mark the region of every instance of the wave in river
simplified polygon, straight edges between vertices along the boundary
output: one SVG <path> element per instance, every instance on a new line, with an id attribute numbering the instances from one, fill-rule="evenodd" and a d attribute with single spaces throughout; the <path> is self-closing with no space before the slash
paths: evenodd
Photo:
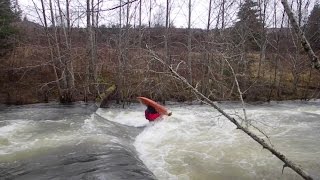
<path id="1" fill-rule="evenodd" d="M 181 105 L 177 104 L 168 106 L 173 113 L 173 115 L 155 123 L 149 124 L 144 129 L 135 139 L 134 145 L 138 152 L 139 156 L 150 170 L 155 174 L 158 179 L 234 179 L 300 179 L 291 169 L 285 169 L 284 174 L 281 173 L 283 163 L 264 149 L 246 135 L 235 128 L 235 126 L 210 107 L 203 105 Z M 254 125 L 259 127 L 265 131 L 269 136 L 273 144 L 290 158 L 300 164 L 307 170 L 316 177 L 320 176 L 320 160 L 313 157 L 320 155 L 319 149 L 320 145 L 318 141 L 320 137 L 319 128 L 320 124 L 319 120 L 319 103 L 282 102 L 278 103 L 265 104 L 252 106 L 248 104 L 247 111 L 248 117 Z M 130 126 L 138 127 L 143 126 L 148 122 L 144 119 L 144 106 L 138 105 L 134 105 L 129 108 L 123 109 L 117 107 L 105 110 L 101 109 L 96 111 L 102 116 L 115 122 Z M 236 103 L 223 103 L 221 107 L 234 117 L 242 116 L 241 106 Z M 253 129 L 261 138 L 265 136 L 254 129 Z"/>

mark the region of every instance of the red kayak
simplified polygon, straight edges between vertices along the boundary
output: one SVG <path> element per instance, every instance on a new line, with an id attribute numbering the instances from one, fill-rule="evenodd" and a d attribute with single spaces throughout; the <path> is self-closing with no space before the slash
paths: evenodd
<path id="1" fill-rule="evenodd" d="M 137 97 L 138 100 L 142 103 L 147 106 L 152 106 L 156 111 L 162 115 L 166 115 L 171 116 L 172 114 L 172 112 L 171 112 L 165 108 L 165 107 L 150 99 L 145 97 Z"/>

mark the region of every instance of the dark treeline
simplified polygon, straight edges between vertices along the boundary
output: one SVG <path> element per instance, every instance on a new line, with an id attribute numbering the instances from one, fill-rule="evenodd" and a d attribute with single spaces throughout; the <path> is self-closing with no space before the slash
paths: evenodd
<path id="1" fill-rule="evenodd" d="M 73 27 L 70 22 L 70 7 L 68 3 L 61 4 L 57 1 L 41 1 L 42 5 L 39 9 L 38 13 L 41 24 L 31 22 L 26 19 L 19 20 L 19 11 L 8 1 L 0 6 L 1 27 L 1 51 L 0 82 L 1 86 L 0 95 L 0 102 L 10 104 L 20 104 L 50 101 L 55 100 L 65 103 L 81 100 L 116 100 L 120 102 L 129 102 L 137 96 L 147 96 L 160 101 L 170 100 L 181 101 L 193 100 L 194 96 L 188 89 L 170 75 L 164 67 L 152 57 L 149 51 L 153 51 L 174 68 L 202 93 L 213 100 L 239 100 L 239 94 L 234 77 L 239 81 L 239 85 L 245 100 L 250 101 L 260 101 L 319 98 L 320 89 L 320 73 L 313 70 L 297 36 L 288 24 L 285 14 L 279 16 L 276 12 L 273 16 L 266 13 L 267 6 L 273 6 L 278 10 L 281 6 L 266 0 L 253 1 L 247 0 L 241 4 L 237 14 L 238 20 L 233 26 L 227 26 L 225 22 L 227 4 L 232 1 L 221 0 L 221 10 L 217 21 L 218 27 L 213 29 L 210 25 L 212 18 L 208 12 L 208 29 L 182 28 L 174 28 L 170 22 L 169 15 L 170 11 L 166 11 L 165 24 L 152 26 L 143 26 L 140 21 L 139 25 L 133 26 L 128 22 L 129 12 L 128 3 L 113 11 L 120 11 L 119 24 L 110 27 L 99 26 L 98 1 L 87 0 L 86 27 L 80 28 Z M 298 18 L 300 24 L 316 53 L 319 54 L 320 47 L 319 34 L 320 9 L 317 3 L 309 15 L 302 14 L 303 8 L 298 9 L 308 2 L 300 0 L 297 4 Z M 274 18 L 271 29 L 266 26 L 267 15 Z M 188 18 L 192 18 L 191 14 L 192 10 L 190 5 Z M 306 16 L 307 22 L 302 23 L 303 15 Z M 52 10 L 54 6 L 58 7 L 58 11 Z M 207 1 L 210 8 L 212 1 Z"/>

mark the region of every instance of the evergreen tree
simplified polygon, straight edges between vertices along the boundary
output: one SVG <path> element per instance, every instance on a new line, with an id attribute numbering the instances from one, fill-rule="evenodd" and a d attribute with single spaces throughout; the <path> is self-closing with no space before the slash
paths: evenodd
<path id="1" fill-rule="evenodd" d="M 259 45 L 263 36 L 262 27 L 264 26 L 259 18 L 259 12 L 258 3 L 251 0 L 245 0 L 245 1 L 240 7 L 239 11 L 237 15 L 239 20 L 236 22 L 235 27 L 235 31 L 236 31 L 235 35 L 238 36 L 237 41 L 243 42 L 246 47 L 246 50 L 251 49 L 257 50 L 259 49 Z"/>
<path id="2" fill-rule="evenodd" d="M 319 3 L 316 3 L 308 19 L 306 26 L 306 36 L 308 39 L 313 49 L 315 49 L 319 50 L 320 48 L 320 7 Z"/>
<path id="3" fill-rule="evenodd" d="M 9 0 L 1 0 L 0 3 L 0 56 L 2 56 L 12 48 L 12 44 L 13 42 L 11 37 L 16 33 L 15 29 L 11 26 L 11 23 L 19 19 L 19 17 L 18 13 L 14 12 L 12 7 L 11 5 L 11 1 Z"/>

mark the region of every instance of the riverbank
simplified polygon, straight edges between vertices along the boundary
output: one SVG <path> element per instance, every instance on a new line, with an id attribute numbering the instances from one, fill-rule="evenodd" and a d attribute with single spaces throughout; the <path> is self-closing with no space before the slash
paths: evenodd
<path id="1" fill-rule="evenodd" d="M 72 83 L 65 87 L 64 65 L 56 66 L 57 62 L 53 63 L 53 59 L 62 59 L 59 55 L 49 53 L 56 48 L 49 45 L 42 26 L 30 26 L 30 22 L 24 20 L 18 27 L 22 31 L 19 43 L 9 52 L 4 56 L 0 57 L 1 64 L 0 69 L 0 103 L 10 104 L 14 105 L 58 101 L 62 94 L 62 90 L 70 91 L 73 101 L 96 101 L 110 87 L 115 86 L 117 90 L 108 98 L 120 102 L 130 102 L 138 96 L 145 96 L 160 101 L 173 101 L 182 102 L 195 100 L 194 94 L 187 89 L 182 83 L 173 78 L 165 67 L 155 60 L 150 50 L 136 46 L 136 38 L 139 33 L 138 29 L 131 29 L 132 36 L 125 49 L 120 49 L 113 37 L 118 37 L 118 28 L 100 28 L 97 32 L 98 37 L 96 46 L 97 56 L 95 67 L 97 73 L 95 79 L 89 81 L 89 59 L 86 38 L 83 38 L 84 29 L 74 28 L 70 38 L 71 40 L 70 48 L 66 54 L 72 63 Z M 226 48 L 221 46 L 224 40 L 214 38 L 213 44 L 209 47 L 206 41 L 207 35 L 205 31 L 196 30 L 195 42 L 189 57 L 188 52 L 185 48 L 187 33 L 186 29 L 172 28 L 170 33 L 171 43 L 176 45 L 170 47 L 170 65 L 175 69 L 203 94 L 214 101 L 231 101 L 239 99 L 239 92 L 235 81 L 236 77 L 246 102 L 264 101 L 262 102 L 301 99 L 307 100 L 320 97 L 320 73 L 311 68 L 307 55 L 293 44 L 290 34 L 281 34 L 285 32 L 273 32 L 268 35 L 270 39 L 264 53 L 251 49 L 245 52 L 235 44 L 225 44 Z M 160 58 L 165 59 L 165 49 L 161 44 L 164 31 L 160 28 L 149 28 L 146 35 L 142 40 L 144 44 L 149 46 Z M 272 44 L 278 35 L 289 36 L 283 40 L 288 46 L 275 50 L 276 44 Z M 212 31 L 213 35 L 219 37 L 220 32 Z M 226 36 L 232 32 L 227 31 L 225 35 L 227 39 L 232 37 Z M 295 56 L 290 52 L 295 48 Z M 190 58 L 191 68 L 187 65 Z M 210 48 L 209 52 L 202 47 Z M 230 63 L 229 67 L 226 63 L 226 59 Z M 229 59 L 225 57 L 233 57 Z"/>

